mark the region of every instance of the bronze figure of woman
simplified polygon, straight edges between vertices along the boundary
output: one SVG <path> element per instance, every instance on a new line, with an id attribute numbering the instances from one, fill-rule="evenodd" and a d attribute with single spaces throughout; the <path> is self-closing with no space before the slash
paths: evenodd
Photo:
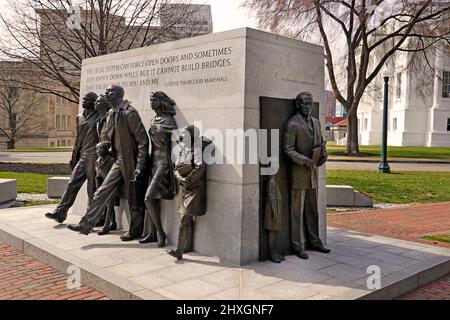
<path id="1" fill-rule="evenodd" d="M 145 203 L 149 215 L 151 226 L 150 228 L 151 232 L 139 243 L 147 243 L 155 241 L 154 227 L 156 229 L 159 248 L 165 246 L 166 236 L 162 226 L 160 214 L 161 199 L 170 200 L 174 199 L 177 189 L 176 179 L 174 175 L 174 164 L 171 159 L 172 147 L 172 134 L 178 128 L 174 116 L 176 114 L 175 107 L 175 102 L 164 93 L 164 92 L 153 92 L 150 98 L 151 106 L 156 115 L 152 120 L 150 125 L 149 134 L 151 142 L 151 154 L 150 158 L 151 164 L 151 175 L 145 197 Z"/>

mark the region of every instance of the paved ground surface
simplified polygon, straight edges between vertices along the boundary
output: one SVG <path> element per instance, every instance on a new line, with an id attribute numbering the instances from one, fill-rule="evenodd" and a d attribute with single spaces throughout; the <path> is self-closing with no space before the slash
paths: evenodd
<path id="1" fill-rule="evenodd" d="M 390 162 L 396 162 L 419 163 L 437 163 L 435 162 L 444 163 L 449 163 L 450 165 L 450 159 L 422 158 L 388 158 L 389 163 Z M 332 161 L 339 161 L 362 162 L 372 162 L 376 163 L 380 161 L 380 157 L 354 157 L 340 156 L 330 155 L 328 159 Z"/>
<path id="2" fill-rule="evenodd" d="M 445 164 L 409 163 L 390 163 L 391 170 L 396 171 L 423 171 L 446 172 L 450 172 L 450 163 Z M 347 162 L 327 161 L 327 169 L 336 170 L 372 170 L 376 171 L 378 168 L 378 163 L 356 162 Z"/>
<path id="3" fill-rule="evenodd" d="M 428 235 L 450 233 L 450 202 L 435 204 L 417 205 L 385 210 L 375 210 L 354 212 L 340 213 L 328 215 L 328 225 L 338 228 L 342 228 L 362 232 L 390 237 L 440 246 L 450 248 L 450 244 L 430 241 L 421 238 Z"/>
<path id="4" fill-rule="evenodd" d="M 419 205 L 387 210 L 370 211 L 360 212 L 333 214 L 328 216 L 328 221 L 329 225 L 341 228 L 356 230 L 373 234 L 381 235 L 440 246 L 450 248 L 450 244 L 426 240 L 422 237 L 429 235 L 450 233 L 450 203 L 439 203 L 441 204 Z M 417 299 L 443 299 L 450 300 L 450 273 L 448 275 L 439 280 L 419 288 L 399 299 Z"/>
<path id="5" fill-rule="evenodd" d="M 0 211 L 0 238 L 13 234 L 23 240 L 24 248 L 39 247 L 69 261 L 78 261 L 85 269 L 126 288 L 132 296 L 143 298 L 196 299 L 354 299 L 372 292 L 367 288 L 368 266 L 378 265 L 382 273 L 382 286 L 386 287 L 403 279 L 414 275 L 435 265 L 450 262 L 450 250 L 442 248 L 395 239 L 330 228 L 328 233 L 332 254 L 311 253 L 310 259 L 305 261 L 289 255 L 281 265 L 270 262 L 256 262 L 240 267 L 225 264 L 214 257 L 207 257 L 196 254 L 187 254 L 185 260 L 178 263 L 171 257 L 165 253 L 165 248 L 157 248 L 154 244 L 143 245 L 121 242 L 117 233 L 101 237 L 95 234 L 87 236 L 80 235 L 43 217 L 46 211 L 51 210 L 55 206 L 45 206 L 37 208 L 4 209 Z M 78 216 L 68 218 L 68 223 L 77 222 Z"/>
<path id="6" fill-rule="evenodd" d="M 0 152 L 0 162 L 20 162 L 43 163 L 69 163 L 71 156 L 71 152 Z M 429 171 L 450 172 L 450 159 L 447 163 L 437 164 L 419 163 L 421 164 L 413 163 L 391 163 L 391 169 L 398 171 Z M 357 162 L 339 162 L 331 160 L 327 162 L 327 169 L 368 170 L 376 170 L 378 167 L 377 163 Z M 407 161 L 413 161 L 418 159 L 404 159 Z M 419 161 L 427 162 L 426 158 Z M 361 161 L 368 161 L 364 158 L 361 158 Z M 434 159 L 427 159 L 431 162 Z M 344 157 L 339 157 L 336 159 L 340 159 Z M 445 161 L 443 160 L 434 160 L 437 161 Z"/>
<path id="7" fill-rule="evenodd" d="M 428 284 L 409 293 L 399 298 L 399 300 L 450 300 L 450 274 L 438 280 Z"/>
<path id="8" fill-rule="evenodd" d="M 100 300 L 106 300 L 110 298 L 88 287 L 82 285 L 80 289 L 67 289 L 67 276 L 49 266 L 26 255 L 7 244 L 0 242 L 0 300 Z"/>
<path id="9" fill-rule="evenodd" d="M 71 152 L 0 152 L 0 162 L 20 162 L 41 163 L 69 163 L 71 156 Z"/>

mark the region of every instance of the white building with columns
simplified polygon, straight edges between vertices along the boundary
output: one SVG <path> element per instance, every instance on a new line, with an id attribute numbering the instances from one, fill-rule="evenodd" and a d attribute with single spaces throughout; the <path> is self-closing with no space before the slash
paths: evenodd
<path id="1" fill-rule="evenodd" d="M 390 77 L 389 88 L 388 146 L 450 146 L 450 51 L 448 47 L 437 47 L 427 53 L 428 62 L 424 59 L 424 56 L 408 52 L 397 52 L 388 65 L 384 74 L 380 74 L 367 91 L 358 109 L 359 140 L 361 145 L 381 145 L 383 106 L 383 76 L 388 73 Z M 429 68 L 428 63 L 433 67 Z"/>

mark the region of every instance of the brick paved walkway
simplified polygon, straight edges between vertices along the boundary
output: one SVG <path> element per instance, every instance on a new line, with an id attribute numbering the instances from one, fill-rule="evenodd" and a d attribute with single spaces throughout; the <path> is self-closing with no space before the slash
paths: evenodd
<path id="1" fill-rule="evenodd" d="M 450 248 L 450 244 L 444 243 L 440 243 L 423 239 L 423 237 L 429 235 L 450 233 L 450 202 L 424 205 L 415 205 L 393 209 L 352 212 L 333 214 L 328 214 L 328 224 L 333 227 L 340 228 L 401 239 L 409 241 L 420 242 Z"/>
<path id="2" fill-rule="evenodd" d="M 411 241 L 425 243 L 450 248 L 450 244 L 427 240 L 423 239 L 424 236 L 438 234 L 446 234 L 450 233 L 450 202 L 425 205 L 415 205 L 407 207 L 385 210 L 364 211 L 335 214 L 328 215 L 328 223 L 330 226 L 372 234 L 386 236 Z M 404 300 L 426 300 L 430 299 L 437 300 L 450 300 L 450 273 L 448 275 L 436 281 L 415 290 L 399 299 Z"/>
<path id="3" fill-rule="evenodd" d="M 70 290 L 66 288 L 67 276 L 51 267 L 26 255 L 12 247 L 6 244 L 0 242 L 0 300 L 100 300 L 110 300 L 106 296 L 88 287 L 83 286 L 78 290 L 74 289 Z"/>
<path id="4" fill-rule="evenodd" d="M 399 298 L 399 300 L 450 300 L 450 273 L 448 275 L 434 282 L 430 283 L 407 294 Z"/>

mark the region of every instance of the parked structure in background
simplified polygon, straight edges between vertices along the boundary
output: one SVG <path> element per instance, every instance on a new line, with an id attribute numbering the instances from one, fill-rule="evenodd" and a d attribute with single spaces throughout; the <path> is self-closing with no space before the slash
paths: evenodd
<path id="1" fill-rule="evenodd" d="M 450 146 L 450 45 L 433 47 L 427 51 L 427 59 L 417 53 L 403 52 L 397 52 L 390 62 L 389 68 L 394 72 L 394 76 L 390 80 L 390 89 L 388 123 L 388 145 L 395 146 Z M 371 88 L 367 91 L 358 111 L 359 140 L 361 145 L 377 145 L 381 143 L 383 109 L 382 84 L 383 80 L 381 75 Z"/>
<path id="2" fill-rule="evenodd" d="M 348 119 L 347 117 L 333 117 L 327 116 L 325 119 L 325 134 L 324 136 L 327 141 L 335 141 L 339 142 L 341 140 L 345 139 L 347 135 Z"/>
<path id="3" fill-rule="evenodd" d="M 39 98 L 39 106 L 29 121 L 29 127 L 35 127 L 39 121 L 39 130 L 30 130 L 23 132 L 25 136 L 16 143 L 14 147 L 57 147 L 72 146 L 74 142 L 76 133 L 76 116 L 78 112 L 78 105 L 75 101 L 72 90 L 79 91 L 81 63 L 82 59 L 91 55 L 88 49 L 96 50 L 98 55 L 189 37 L 213 33 L 213 27 L 210 5 L 179 4 L 173 4 L 163 1 L 164 6 L 159 9 L 159 25 L 152 25 L 148 27 L 127 25 L 126 17 L 113 15 L 111 19 L 117 22 L 110 22 L 118 36 L 112 41 L 108 42 L 109 47 L 103 50 L 101 44 L 93 44 L 92 48 L 84 46 L 80 39 L 85 37 L 74 34 L 72 29 L 65 31 L 68 14 L 59 10 L 35 10 L 39 18 L 38 38 L 35 42 L 40 43 L 39 54 L 31 60 L 21 60 L 13 54 L 9 56 L 15 61 L 0 61 L 0 72 L 11 70 L 13 64 L 15 70 L 21 70 L 13 74 L 17 87 L 26 88 L 35 92 L 34 99 Z M 88 22 L 96 17 L 92 12 L 81 9 L 80 14 L 81 23 L 85 26 L 79 33 L 88 32 L 95 34 L 99 33 L 98 22 Z M 10 129 L 11 122 L 0 107 L 0 129 Z M 8 143 L 8 137 L 0 131 L 0 149 L 11 147 Z M 18 110 L 23 110 L 24 105 L 29 104 L 31 95 L 22 96 L 22 101 L 17 106 Z M 40 65 L 45 65 L 44 71 L 49 65 L 54 65 L 55 72 L 44 73 Z M 174 20 L 175 10 L 179 11 L 180 19 Z"/>

